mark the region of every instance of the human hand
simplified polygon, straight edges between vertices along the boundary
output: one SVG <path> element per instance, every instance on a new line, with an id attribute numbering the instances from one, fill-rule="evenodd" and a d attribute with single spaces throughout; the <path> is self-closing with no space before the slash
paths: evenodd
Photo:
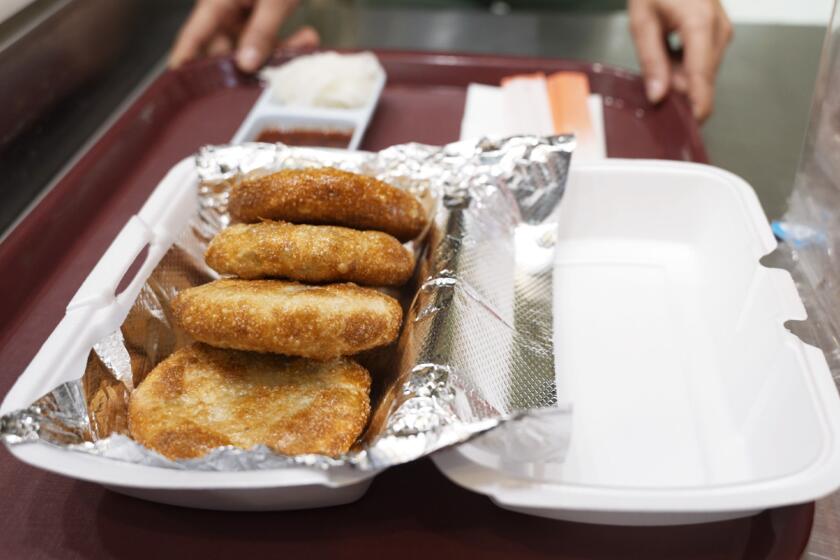
<path id="1" fill-rule="evenodd" d="M 733 35 L 732 26 L 719 0 L 628 0 L 628 8 L 632 33 L 644 77 L 647 97 L 653 103 L 659 102 L 671 88 L 677 91 L 688 94 L 695 118 L 703 122 L 710 114 L 713 106 L 717 70 L 722 60 L 725 50 Z M 680 60 L 674 60 L 670 55 L 666 40 L 671 31 L 677 33 L 683 45 L 683 54 Z"/>
<path id="2" fill-rule="evenodd" d="M 169 59 L 169 66 L 175 68 L 190 60 L 204 56 L 224 55 L 236 51 L 235 60 L 238 67 L 245 72 L 255 72 L 266 60 L 278 44 L 277 31 L 298 5 L 298 0 L 198 0 L 189 17 L 179 33 Z M 295 47 L 318 46 L 319 36 L 313 28 L 307 26 L 298 30 L 283 42 L 282 46 Z"/>

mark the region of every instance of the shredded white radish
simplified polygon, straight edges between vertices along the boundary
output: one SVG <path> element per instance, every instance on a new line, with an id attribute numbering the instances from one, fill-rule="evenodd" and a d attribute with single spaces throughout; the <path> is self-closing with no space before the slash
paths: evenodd
<path id="1" fill-rule="evenodd" d="M 267 68 L 262 71 L 261 77 L 270 83 L 273 101 L 281 104 L 341 108 L 357 108 L 365 105 L 372 95 L 383 70 L 374 54 L 367 52 L 352 54 L 340 54 L 333 52 L 326 52 L 298 57 L 283 65 L 275 68 Z"/>

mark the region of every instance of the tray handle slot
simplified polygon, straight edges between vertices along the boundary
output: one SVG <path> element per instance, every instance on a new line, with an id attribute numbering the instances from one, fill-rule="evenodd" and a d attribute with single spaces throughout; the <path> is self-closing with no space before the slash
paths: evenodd
<path id="1" fill-rule="evenodd" d="M 120 299 L 137 287 L 138 279 L 142 277 L 141 273 L 136 274 L 130 282 L 125 281 L 132 269 L 141 271 L 146 268 L 152 256 L 152 231 L 137 216 L 133 216 L 123 228 L 71 300 L 67 308 L 67 312 L 86 306 L 103 306 L 111 303 L 118 297 L 114 294 L 120 286 L 127 286 L 120 294 Z M 140 261 L 139 257 L 145 254 L 145 259 Z M 139 262 L 143 262 L 142 267 Z"/>
<path id="2" fill-rule="evenodd" d="M 135 278 L 141 267 L 146 260 L 149 254 L 150 244 L 147 242 L 132 262 L 122 277 L 116 288 L 117 298 L 119 298 L 127 289 L 130 285 L 133 278 Z"/>

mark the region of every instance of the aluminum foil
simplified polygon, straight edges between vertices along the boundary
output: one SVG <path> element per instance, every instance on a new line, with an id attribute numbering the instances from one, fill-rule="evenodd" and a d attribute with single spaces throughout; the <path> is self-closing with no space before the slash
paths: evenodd
<path id="1" fill-rule="evenodd" d="M 7 443 L 37 442 L 125 461 L 169 468 L 228 471 L 299 466 L 374 470 L 409 461 L 494 429 L 486 448 L 514 450 L 520 460 L 548 458 L 561 460 L 569 436 L 545 427 L 562 425 L 570 410 L 556 390 L 553 335 L 552 279 L 556 225 L 553 217 L 564 190 L 574 140 L 569 137 L 522 137 L 459 143 L 440 148 L 410 143 L 374 153 L 328 151 L 259 143 L 203 148 L 195 159 L 200 178 L 198 209 L 146 282 L 121 328 L 92 347 L 83 377 L 52 390 L 29 407 L 0 418 L 0 432 Z M 281 169 L 332 166 L 377 177 L 417 195 L 429 212 L 431 227 L 413 246 L 419 257 L 415 280 L 398 295 L 408 309 L 399 343 L 358 357 L 374 376 L 371 422 L 355 447 L 342 457 L 280 455 L 263 446 L 248 450 L 225 446 L 195 460 L 171 461 L 129 439 L 126 407 L 132 391 L 161 360 L 190 340 L 172 322 L 170 303 L 177 291 L 209 281 L 217 276 L 203 261 L 203 253 L 211 238 L 228 224 L 227 199 L 231 186 L 244 178 Z"/>

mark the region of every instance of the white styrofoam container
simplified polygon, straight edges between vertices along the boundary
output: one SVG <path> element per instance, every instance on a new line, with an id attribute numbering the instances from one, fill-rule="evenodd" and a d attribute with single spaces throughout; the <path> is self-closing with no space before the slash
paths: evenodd
<path id="1" fill-rule="evenodd" d="M 294 129 L 334 129 L 352 131 L 351 139 L 347 149 L 356 150 L 360 144 L 386 82 L 386 73 L 381 68 L 370 99 L 364 106 L 353 109 L 315 107 L 279 104 L 273 100 L 271 86 L 267 83 L 263 92 L 232 138 L 234 144 L 254 141 L 265 128 Z"/>
<path id="2" fill-rule="evenodd" d="M 555 282 L 558 391 L 574 404 L 572 444 L 565 464 L 546 467 L 542 480 L 524 480 L 503 460 L 487 456 L 476 442 L 437 454 L 434 459 L 446 475 L 463 486 L 488 495 L 502 507 L 539 515 L 583 521 L 655 524 L 694 522 L 742 515 L 768 507 L 812 500 L 840 486 L 840 413 L 836 392 L 821 352 L 800 342 L 782 326 L 786 320 L 805 318 L 804 310 L 788 273 L 759 266 L 758 260 L 776 246 L 754 193 L 741 179 L 707 166 L 679 163 L 610 160 L 572 168 L 567 194 L 560 207 L 559 246 Z M 197 176 L 191 158 L 173 167 L 143 207 L 127 224 L 72 299 L 66 315 L 3 401 L 0 414 L 24 407 L 59 384 L 80 377 L 91 345 L 120 326 L 142 285 L 195 209 Z M 375 473 L 294 469 L 247 472 L 188 472 L 129 464 L 39 444 L 10 445 L 13 455 L 32 465 L 70 477 L 97 482 L 120 492 L 165 503 L 217 509 L 289 509 L 346 503 L 362 496 Z M 146 245 L 149 249 L 141 269 L 121 294 L 113 293 L 124 274 Z"/>
<path id="3" fill-rule="evenodd" d="M 840 400 L 822 352 L 798 339 L 783 326 L 786 321 L 805 319 L 805 311 L 789 273 L 760 265 L 758 260 L 777 246 L 753 189 L 737 176 L 709 166 L 669 162 L 612 160 L 573 167 L 560 211 L 554 293 L 558 393 L 573 404 L 571 447 L 563 464 L 529 466 L 526 478 L 514 458 L 491 455 L 477 442 L 435 454 L 435 463 L 450 479 L 471 490 L 488 495 L 500 507 L 541 516 L 585 522 L 648 525 L 701 522 L 743 516 L 770 507 L 811 501 L 840 487 Z"/>
<path id="4" fill-rule="evenodd" d="M 146 280 L 196 210 L 198 177 L 191 156 L 177 164 L 162 181 L 137 215 L 126 224 L 72 299 L 62 320 L 9 392 L 0 407 L 0 415 L 26 406 L 58 385 L 82 377 L 91 346 L 121 326 Z M 376 473 L 365 473 L 349 469 L 326 472 L 302 467 L 290 469 L 243 472 L 214 472 L 182 471 L 132 464 L 40 444 L 21 444 L 8 447 L 11 453 L 28 464 L 70 477 L 99 483 L 118 492 L 169 504 L 212 509 L 247 510 L 275 510 L 308 508 L 335 505 L 351 502 L 362 496 Z M 146 246 L 149 251 L 138 273 L 120 294 L 114 293 L 123 276 Z"/>

